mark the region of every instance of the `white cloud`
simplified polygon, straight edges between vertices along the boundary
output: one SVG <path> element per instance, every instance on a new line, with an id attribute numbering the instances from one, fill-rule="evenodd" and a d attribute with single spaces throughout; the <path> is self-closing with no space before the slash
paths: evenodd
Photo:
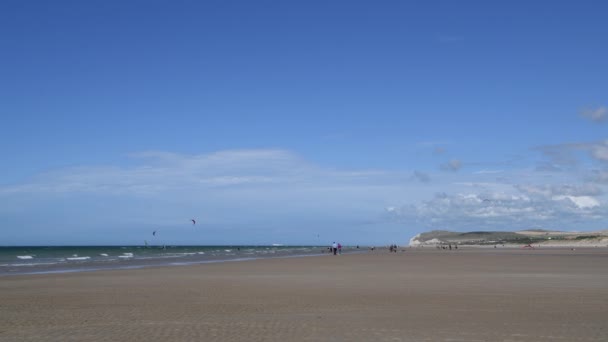
<path id="1" fill-rule="evenodd" d="M 594 158 L 601 161 L 608 161 L 608 140 L 602 142 L 596 143 L 590 146 L 591 153 Z"/>
<path id="2" fill-rule="evenodd" d="M 597 108 L 591 108 L 585 109 L 580 112 L 581 116 L 582 116 L 592 121 L 597 122 L 601 122 L 605 121 L 608 117 L 608 108 L 604 106 L 601 106 Z"/>
<path id="3" fill-rule="evenodd" d="M 520 185 L 512 188 L 510 192 L 459 193 L 452 195 L 440 193 L 430 200 L 394 208 L 389 215 L 405 222 L 415 222 L 423 225 L 430 229 L 468 230 L 475 229 L 483 230 L 494 229 L 513 230 L 527 228 L 538 224 L 551 228 L 564 229 L 573 224 L 589 224 L 595 222 L 605 214 L 606 210 L 595 196 L 601 192 L 590 186 L 524 186 Z"/>
<path id="4" fill-rule="evenodd" d="M 552 199 L 557 201 L 567 199 L 571 201 L 573 203 L 580 209 L 591 208 L 598 207 L 600 204 L 598 200 L 592 197 L 588 196 L 567 196 L 563 195 L 561 196 L 554 196 Z"/>
<path id="5" fill-rule="evenodd" d="M 602 189 L 596 185 L 592 184 L 563 184 L 543 185 L 520 184 L 515 186 L 517 190 L 529 196 L 541 196 L 545 198 L 550 198 L 556 196 L 598 196 L 603 193 Z"/>

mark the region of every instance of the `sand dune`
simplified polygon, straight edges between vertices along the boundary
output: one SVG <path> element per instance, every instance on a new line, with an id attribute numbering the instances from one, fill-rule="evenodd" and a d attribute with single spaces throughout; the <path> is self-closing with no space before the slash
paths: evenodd
<path id="1" fill-rule="evenodd" d="M 608 230 L 588 232 L 577 232 L 553 231 L 539 229 L 535 230 L 527 230 L 514 232 L 504 231 L 485 231 L 457 232 L 441 230 L 437 230 L 420 233 L 410 239 L 409 246 L 431 246 L 453 244 L 469 246 L 484 246 L 503 245 L 511 247 L 520 247 L 529 244 L 538 245 L 546 247 L 608 247 Z"/>

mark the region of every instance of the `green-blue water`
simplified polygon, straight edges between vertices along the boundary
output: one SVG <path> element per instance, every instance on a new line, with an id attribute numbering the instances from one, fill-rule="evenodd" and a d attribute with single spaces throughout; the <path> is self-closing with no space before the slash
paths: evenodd
<path id="1" fill-rule="evenodd" d="M 276 257 L 285 257 L 319 255 L 327 253 L 327 247 L 307 246 L 155 246 L 151 247 L 139 246 L 72 246 L 32 247 L 25 246 L 21 247 L 0 247 L 0 275 L 19 274 L 69 272 L 88 271 L 104 269 L 136 268 L 160 265 L 181 265 L 201 263 Z M 357 251 L 356 247 L 343 247 L 345 253 Z"/>

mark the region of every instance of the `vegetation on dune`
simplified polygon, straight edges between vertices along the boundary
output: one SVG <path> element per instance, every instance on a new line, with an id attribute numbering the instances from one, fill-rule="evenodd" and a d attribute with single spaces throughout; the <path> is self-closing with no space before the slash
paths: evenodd
<path id="1" fill-rule="evenodd" d="M 580 235 L 575 238 L 575 240 L 579 240 L 592 239 L 597 239 L 601 237 L 600 235 Z"/>
<path id="2" fill-rule="evenodd" d="M 529 232 L 541 232 L 546 233 L 541 235 L 532 234 L 530 235 L 520 232 L 482 231 L 460 232 L 454 232 L 443 230 L 437 230 L 421 233 L 417 240 L 421 242 L 429 241 L 433 241 L 437 243 L 469 244 L 484 245 L 507 244 L 519 244 L 523 245 L 530 244 L 537 244 L 545 242 L 552 242 L 572 240 L 580 241 L 585 240 L 601 239 L 604 235 L 593 234 L 581 235 L 564 235 L 563 232 L 554 232 L 541 229 L 530 229 Z"/>
<path id="3" fill-rule="evenodd" d="M 526 231 L 533 232 L 543 233 L 547 233 L 551 232 L 551 231 L 543 229 L 526 229 Z"/>

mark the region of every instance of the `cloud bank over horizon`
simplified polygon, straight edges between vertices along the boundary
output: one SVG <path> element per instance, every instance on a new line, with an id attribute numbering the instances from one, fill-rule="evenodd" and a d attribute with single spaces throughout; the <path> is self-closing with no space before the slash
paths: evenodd
<path id="1" fill-rule="evenodd" d="M 235 229 L 243 235 L 243 244 L 256 233 L 268 242 L 273 236 L 290 234 L 293 244 L 302 239 L 305 244 L 318 230 L 338 236 L 347 234 L 358 243 L 375 243 L 398 236 L 405 237 L 428 229 L 467 230 L 516 230 L 532 228 L 571 230 L 599 229 L 606 228 L 601 220 L 606 214 L 605 169 L 590 169 L 571 173 L 530 171 L 521 169 L 499 170 L 482 169 L 456 173 L 410 170 L 399 171 L 338 169 L 314 163 L 290 151 L 278 149 L 242 149 L 190 155 L 161 151 L 148 151 L 131 154 L 132 166 L 105 165 L 64 168 L 40 174 L 25 182 L 0 187 L 0 212 L 17 220 L 30 210 L 55 210 L 58 202 L 68 205 L 61 210 L 83 223 L 94 211 L 92 203 L 104 202 L 104 217 L 100 222 L 118 229 L 161 227 L 167 232 L 190 216 L 201 216 L 201 226 L 208 226 L 216 243 L 227 243 L 225 233 Z M 583 150 L 597 163 L 604 162 L 604 142 L 542 146 L 541 157 L 555 160 L 553 153 L 545 153 L 559 149 L 569 153 L 573 150 Z M 79 223 L 80 228 L 99 234 L 100 225 Z"/>

